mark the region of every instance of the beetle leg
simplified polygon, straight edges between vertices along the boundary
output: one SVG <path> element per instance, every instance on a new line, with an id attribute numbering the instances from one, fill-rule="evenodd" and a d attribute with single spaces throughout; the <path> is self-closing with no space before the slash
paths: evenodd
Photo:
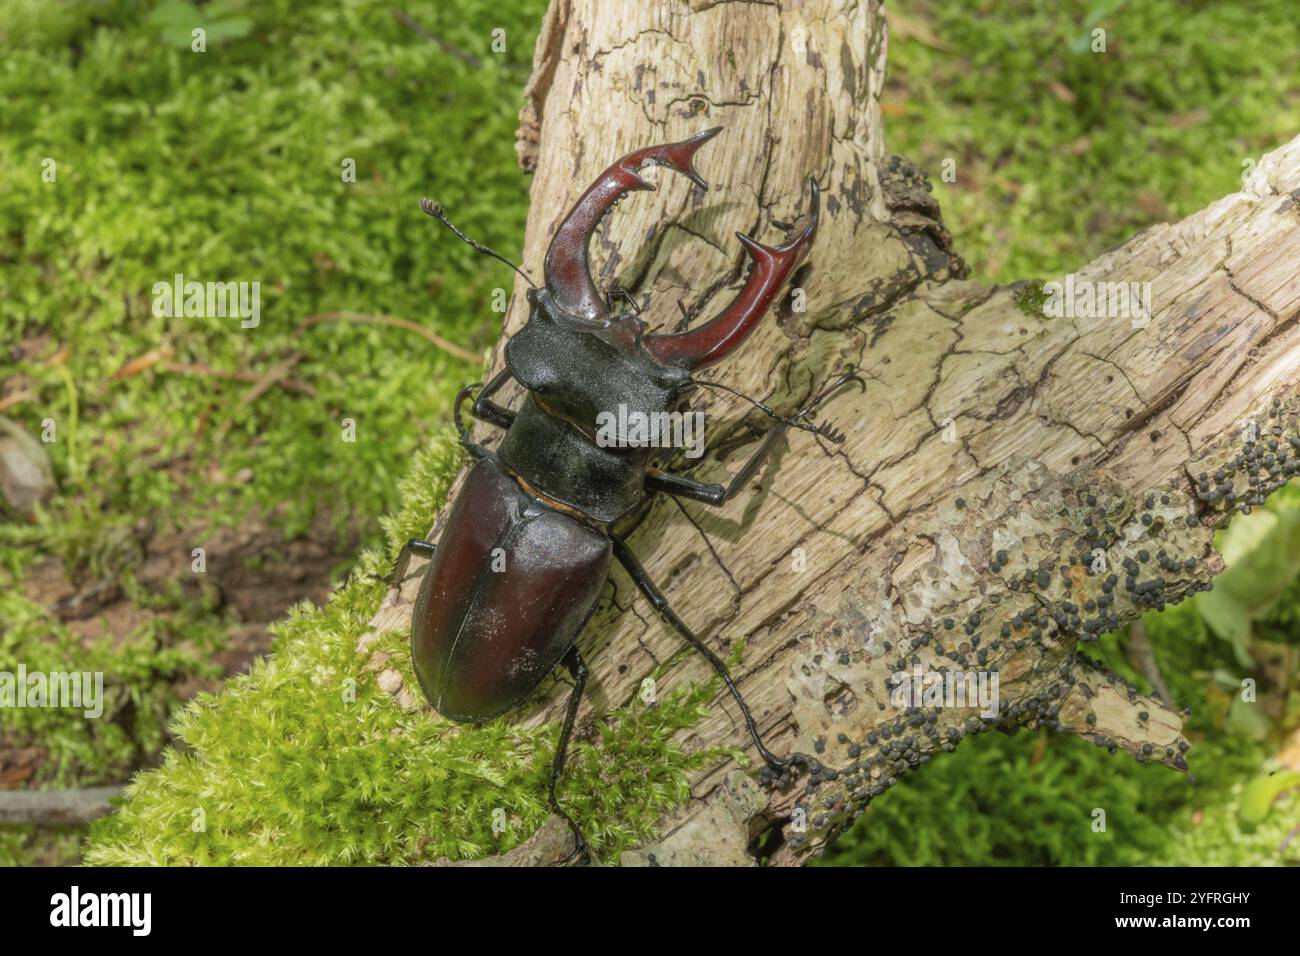
<path id="1" fill-rule="evenodd" d="M 662 472 L 648 474 L 644 482 L 649 491 L 670 493 L 719 507 L 738 494 L 762 467 L 790 425 L 782 419 L 763 435 L 760 445 L 726 486 Z M 849 381 L 862 381 L 851 368 L 816 395 L 792 417 L 795 422 L 807 416 L 830 395 Z M 825 425 L 813 431 L 834 441 L 837 437 L 842 441 L 843 435 L 837 435 Z M 749 399 L 764 410 L 770 412 L 766 407 Z"/>
<path id="2" fill-rule="evenodd" d="M 436 545 L 424 539 L 409 539 L 403 547 L 389 574 L 385 580 L 389 588 L 399 587 L 405 578 L 411 554 L 415 554 L 430 559 L 436 551 Z"/>
<path id="3" fill-rule="evenodd" d="M 777 425 L 767 431 L 758 448 L 726 486 L 716 483 L 706 483 L 688 477 L 662 472 L 647 474 L 644 484 L 648 490 L 676 495 L 718 507 L 738 494 L 761 468 L 786 430 L 784 425 Z"/>
<path id="4" fill-rule="evenodd" d="M 817 766 L 816 760 L 800 753 L 781 758 L 771 753 L 764 743 L 746 702 L 736 686 L 724 661 L 678 617 L 626 543 L 618 537 L 611 536 L 615 555 L 643 594 L 663 619 L 671 626 L 706 659 L 721 678 L 741 712 L 748 731 L 760 755 L 771 771 L 779 777 L 783 776 L 792 765 L 799 764 Z"/>
<path id="5" fill-rule="evenodd" d="M 456 393 L 456 401 L 451 412 L 451 419 L 456 425 L 456 433 L 460 438 L 460 446 L 475 459 L 494 458 L 493 453 L 469 437 L 469 430 L 460 419 L 460 408 L 480 384 L 473 382 Z M 487 385 L 474 402 L 471 410 L 478 419 L 477 409 L 486 412 L 481 418 L 503 428 L 510 428 L 510 424 L 502 425 L 493 416 L 499 412 L 502 419 L 515 420 L 513 412 L 492 402 L 483 402 L 480 408 L 480 399 L 500 388 L 500 384 L 509 373 L 503 368 Z"/>
<path id="6" fill-rule="evenodd" d="M 458 391 L 454 404 L 454 421 L 462 444 L 467 446 L 472 444 L 468 429 L 464 425 L 461 418 L 461 409 L 465 401 L 475 395 L 469 411 L 473 418 L 507 429 L 514 418 L 514 413 L 490 401 L 486 398 L 498 389 L 509 371 L 502 370 L 485 386 L 477 382 L 465 385 Z"/>
<path id="7" fill-rule="evenodd" d="M 629 291 L 619 286 L 611 286 L 606 293 L 606 308 L 612 315 L 615 311 L 615 303 L 616 299 L 621 299 L 632 309 L 634 313 L 639 315 L 642 311 L 635 298 Z"/>
<path id="8" fill-rule="evenodd" d="M 509 368 L 502 368 L 477 394 L 471 408 L 471 415 L 477 419 L 507 430 L 515 419 L 515 412 L 488 400 L 511 378 Z M 470 385 L 461 391 L 466 394 L 476 386 Z"/>
<path id="9" fill-rule="evenodd" d="M 584 837 L 575 822 L 559 805 L 556 794 L 556 786 L 564 768 L 569 741 L 572 735 L 581 698 L 588 674 L 587 668 L 576 646 L 571 648 L 564 659 L 564 663 L 572 675 L 574 682 L 551 771 L 549 786 L 549 802 L 551 810 L 566 822 L 573 834 L 575 841 L 574 851 L 562 864 L 578 862 L 585 864 L 590 862 L 590 853 Z"/>

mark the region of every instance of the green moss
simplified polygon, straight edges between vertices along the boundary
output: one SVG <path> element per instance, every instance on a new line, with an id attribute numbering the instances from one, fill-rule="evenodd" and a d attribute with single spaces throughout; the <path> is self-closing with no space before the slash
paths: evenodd
<path id="1" fill-rule="evenodd" d="M 158 616 L 115 641 L 103 637 L 87 645 L 43 608 L 14 593 L 0 591 L 0 660 L 6 661 L 5 670 L 22 664 L 28 673 L 78 671 L 102 674 L 104 683 L 103 714 L 87 720 L 79 708 L 0 708 L 0 737 L 18 747 L 40 747 L 44 755 L 30 784 L 48 787 L 67 787 L 120 781 L 162 749 L 166 723 L 176 697 L 173 685 L 197 677 L 213 677 L 219 672 L 208 660 L 222 633 L 210 610 L 188 607 L 173 616 Z"/>
<path id="2" fill-rule="evenodd" d="M 420 195 L 434 195 L 477 238 L 504 251 L 519 247 L 528 186 L 512 155 L 517 100 L 544 2 L 537 0 L 503 6 L 482 0 L 418 0 L 402 7 L 417 23 L 482 59 L 473 69 L 398 22 L 380 0 L 310 3 L 282 0 L 240 4 L 252 28 L 199 54 L 165 41 L 136 2 L 53 7 L 42 0 L 15 0 L 0 12 L 5 47 L 0 96 L 7 103 L 0 162 L 6 170 L 6 201 L 0 208 L 0 259 L 5 260 L 6 295 L 0 303 L 0 355 L 31 334 L 72 346 L 65 367 L 24 360 L 13 372 L 29 377 L 38 397 L 9 411 L 31 431 L 48 415 L 70 430 L 73 411 L 64 375 L 76 383 L 82 410 L 75 437 L 50 447 L 61 480 L 94 473 L 97 487 L 139 463 L 162 473 L 119 482 L 108 502 L 116 514 L 197 512 L 235 522 L 252 507 L 277 510 L 286 529 L 301 531 L 324 505 L 339 524 L 396 508 L 396 483 L 411 455 L 445 415 L 452 394 L 479 371 L 403 330 L 334 322 L 294 335 L 302 317 L 340 309 L 421 320 L 452 341 L 483 348 L 495 338 L 500 318 L 491 308 L 493 288 L 510 286 L 510 269 L 477 256 L 417 210 Z M 261 324 L 246 331 L 231 319 L 154 317 L 152 286 L 180 272 L 193 279 L 261 282 Z M 248 385 L 152 371 L 119 380 L 112 377 L 127 361 L 166 344 L 176 360 L 237 372 L 263 373 L 295 349 L 304 356 L 292 373 L 318 392 L 312 399 L 273 387 L 252 404 L 239 401 Z M 179 455 L 198 463 L 180 482 L 156 465 Z M 507 30 L 506 54 L 488 49 L 494 28 Z M 356 442 L 341 441 L 339 422 L 356 421 Z M 57 182 L 43 182 L 41 162 L 57 162 Z M 356 161 L 356 183 L 343 182 L 341 162 Z M 246 467 L 254 480 L 239 485 L 228 478 Z"/>
<path id="3" fill-rule="evenodd" d="M 532 833 L 548 815 L 546 788 L 558 727 L 523 728 L 506 718 L 481 726 L 456 726 L 426 711 L 403 715 L 394 698 L 377 687 L 354 647 L 376 605 L 378 586 L 356 583 L 339 592 L 324 610 L 300 609 L 278 628 L 275 652 L 217 696 L 205 696 L 187 707 L 173 728 L 187 750 L 169 752 L 160 768 L 137 777 L 118 813 L 95 824 L 86 853 L 87 863 L 103 865 L 246 864 L 340 865 L 414 862 L 438 858 L 471 859 L 507 850 Z M 562 789 L 564 804 L 583 827 L 598 854 L 611 856 L 646 836 L 659 814 L 687 798 L 686 772 L 717 753 L 684 754 L 669 742 L 672 733 L 700 719 L 716 687 L 704 685 L 669 697 L 653 709 L 634 705 L 601 724 L 599 745 L 576 746 Z M 411 681 L 405 635 L 389 633 L 376 644 Z"/>
<path id="4" fill-rule="evenodd" d="M 37 748 L 41 754 L 27 787 L 62 788 L 118 783 L 140 767 L 156 760 L 167 741 L 166 726 L 177 705 L 180 686 L 193 680 L 220 676 L 211 659 L 226 637 L 224 621 L 208 606 L 181 598 L 178 589 L 164 596 L 137 594 L 140 603 L 159 613 L 114 640 L 104 636 L 86 644 L 47 610 L 17 593 L 0 589 L 0 658 L 6 671 L 22 665 L 28 673 L 77 671 L 103 675 L 102 715 L 88 720 L 80 708 L 0 708 L 0 739 L 6 747 Z M 0 827 L 0 866 L 30 863 L 74 862 L 83 827 L 34 830 L 30 827 Z"/>
<path id="5" fill-rule="evenodd" d="M 1240 806 L 1243 784 L 1235 786 L 1229 799 L 1208 806 L 1189 809 L 1179 814 L 1169 827 L 1169 839 L 1153 856 L 1150 862 L 1159 865 L 1188 866 L 1243 866 L 1300 865 L 1300 833 L 1295 832 L 1300 819 L 1300 795 L 1292 793 L 1280 798 L 1265 821 L 1255 828 L 1242 827 L 1240 820 Z"/>
<path id="6" fill-rule="evenodd" d="M 0 659 L 64 670 L 103 670 L 114 696 L 112 716 L 87 723 L 64 712 L 0 714 L 0 732 L 49 749 L 32 787 L 114 783 L 158 759 L 180 686 L 216 672 L 207 662 L 228 640 L 228 625 L 205 600 L 181 594 L 147 595 L 136 584 L 138 526 L 150 522 L 161 535 L 202 524 L 218 529 L 256 517 L 296 536 L 324 511 L 336 527 L 338 551 L 382 540 L 376 516 L 398 508 L 399 482 L 417 449 L 436 441 L 456 389 L 480 371 L 403 330 L 330 321 L 296 334 L 302 317 L 337 310 L 400 315 L 474 350 L 495 341 L 501 316 L 492 310 L 493 289 L 510 287 L 510 269 L 477 256 L 418 211 L 420 195 L 433 195 L 476 238 L 507 252 L 521 243 L 528 187 L 512 153 L 518 101 L 545 0 L 500 5 L 486 0 L 412 0 L 401 7 L 415 22 L 482 60 L 474 69 L 401 24 L 382 0 L 229 0 L 198 4 L 214 23 L 243 19 L 241 29 L 209 30 L 208 52 L 196 55 L 151 13 L 178 3 L 125 0 L 80 5 L 14 0 L 0 5 L 0 166 L 4 171 L 0 234 L 5 293 L 0 299 L 0 382 L 34 394 L 5 412 L 34 436 L 48 417 L 58 425 L 51 453 L 59 492 L 32 524 L 0 514 Z M 52 615 L 21 598 L 32 565 L 58 557 L 70 581 L 116 584 L 163 619 L 108 644 L 82 647 Z M 154 316 L 152 286 L 177 274 L 201 281 L 260 281 L 261 323 L 245 331 L 236 319 Z M 116 378 L 128 361 L 167 348 L 172 361 L 257 376 L 296 354 L 292 375 L 315 391 L 314 397 L 272 388 L 255 401 L 243 402 L 249 384 L 148 369 Z M 490 51 L 492 29 L 506 30 L 506 53 Z M 343 182 L 342 160 L 355 160 L 356 182 Z M 356 422 L 355 442 L 342 440 L 341 420 Z M 0 856 L 31 843 L 27 832 Z M 65 363 L 45 361 L 66 346 Z M 41 178 L 52 159 L 56 181 Z"/>
<path id="7" fill-rule="evenodd" d="M 1053 865 L 1094 866 L 1184 865 L 1266 865 L 1298 859 L 1294 843 L 1284 855 L 1278 848 L 1296 821 L 1297 796 L 1284 797 L 1258 831 L 1244 832 L 1237 819 L 1242 776 L 1257 772 L 1262 750 L 1219 738 L 1198 743 L 1190 754 L 1194 771 L 1204 779 L 1195 786 L 1166 768 L 1110 755 L 1083 739 L 1024 732 L 1011 738 L 997 733 L 966 740 L 959 748 L 877 798 L 852 831 L 828 850 L 822 865 L 921 866 Z M 1093 811 L 1105 810 L 1105 832 L 1093 830 Z"/>
<path id="8" fill-rule="evenodd" d="M 1014 286 L 1013 297 L 1016 304 L 1025 315 L 1041 320 L 1046 318 L 1042 308 L 1051 296 L 1045 290 L 1045 283 L 1040 280 L 1029 280 L 1024 282 L 1018 283 Z"/>
<path id="9" fill-rule="evenodd" d="M 1117 774 L 1113 765 L 1119 761 L 1081 741 L 1024 732 L 1014 737 L 992 734 L 965 740 L 959 748 L 877 798 L 849 836 L 836 843 L 823 862 L 834 864 L 922 866 L 931 865 L 1099 865 L 1130 854 L 1155 851 L 1164 839 L 1162 831 L 1143 817 L 1144 787 L 1161 768 L 1147 766 L 1145 775 Z M 1107 810 L 1107 832 L 1093 833 L 1091 813 L 1097 806 Z"/>
<path id="10" fill-rule="evenodd" d="M 71 866 L 79 863 L 83 827 L 37 827 L 26 825 L 0 825 L 0 864 L 7 867 L 36 865 L 59 866 Z"/>
<path id="11" fill-rule="evenodd" d="M 1291 0 L 1265 0 L 1247 5 L 1156 0 L 1112 5 L 1098 23 L 1107 33 L 1106 51 L 1093 53 L 1086 42 L 1092 13 L 1106 6 L 1090 0 L 1005 0 L 994 7 L 960 0 L 908 0 L 897 7 L 906 17 L 924 22 L 943 47 L 932 46 L 900 30 L 890 32 L 887 88 L 882 98 L 889 146 L 928 170 L 955 244 L 979 280 L 1013 281 L 1032 275 L 1063 275 L 1154 223 L 1177 220 L 1240 188 L 1244 163 L 1291 139 L 1300 127 L 1300 26 Z M 956 182 L 946 182 L 937 174 L 948 157 L 956 162 Z"/>

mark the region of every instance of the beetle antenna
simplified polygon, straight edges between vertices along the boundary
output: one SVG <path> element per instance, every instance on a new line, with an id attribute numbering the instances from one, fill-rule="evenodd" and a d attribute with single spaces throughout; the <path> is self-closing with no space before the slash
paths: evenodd
<path id="1" fill-rule="evenodd" d="M 842 377 L 830 387 L 818 394 L 794 416 L 782 416 L 766 404 L 722 383 L 698 379 L 691 379 L 692 384 L 701 385 L 726 391 L 750 403 L 770 418 L 782 425 L 810 432 L 825 438 L 836 444 L 843 443 L 846 435 L 833 429 L 828 422 L 816 425 L 800 420 L 831 392 L 851 378 L 857 377 L 851 373 Z"/>
<path id="2" fill-rule="evenodd" d="M 427 214 L 435 218 L 446 226 L 459 238 L 480 253 L 496 259 L 508 265 L 526 281 L 532 288 L 537 288 L 536 283 L 516 264 L 485 245 L 470 238 L 451 222 L 446 216 L 440 203 L 434 202 L 427 198 L 421 198 L 420 207 Z"/>
<path id="3" fill-rule="evenodd" d="M 811 399 L 799 413 L 801 415 L 807 414 L 834 392 L 849 382 L 856 382 L 865 391 L 866 383 L 859 374 L 856 366 L 850 364 L 846 366 L 844 370 L 839 377 L 830 383 L 820 392 Z"/>

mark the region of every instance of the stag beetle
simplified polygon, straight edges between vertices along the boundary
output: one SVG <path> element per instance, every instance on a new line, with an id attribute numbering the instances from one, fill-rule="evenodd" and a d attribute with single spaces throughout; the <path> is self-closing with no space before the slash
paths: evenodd
<path id="1" fill-rule="evenodd" d="M 782 432 L 793 426 L 839 442 L 844 437 L 807 419 L 828 393 L 855 376 L 851 370 L 791 417 L 782 417 L 760 402 L 741 395 L 777 422 L 726 487 L 650 468 L 653 447 L 596 441 L 597 414 L 620 403 L 649 414 L 684 408 L 686 395 L 698 385 L 726 386 L 694 378 L 691 373 L 726 359 L 744 342 L 810 249 L 818 224 L 819 189 L 812 179 L 809 213 L 788 229 L 785 244 L 770 247 L 737 233 L 753 267 L 736 299 L 718 316 L 695 328 L 671 334 L 646 334 L 642 318 L 599 294 L 588 264 L 588 242 L 603 217 L 630 191 L 655 189 L 637 174 L 647 164 L 666 166 L 708 189 L 691 162 L 696 151 L 721 130 L 715 127 L 685 141 L 635 150 L 608 167 L 570 210 L 552 239 L 544 261 L 545 286 L 528 290 L 529 320 L 505 345 L 505 367 L 484 386 L 470 384 L 458 394 L 453 414 L 462 444 L 475 461 L 441 531 L 442 548 L 420 538 L 407 543 L 400 565 L 413 553 L 428 556 L 411 625 L 411 650 L 418 682 L 432 707 L 457 722 L 482 722 L 515 708 L 562 662 L 574 683 L 549 777 L 549 803 L 575 834 L 574 858 L 590 859 L 581 832 L 557 801 L 556 791 L 588 672 L 575 642 L 595 609 L 615 558 L 662 618 L 711 663 L 735 700 L 759 754 L 773 771 L 784 774 L 799 755 L 779 759 L 768 750 L 722 659 L 677 616 L 624 541 L 627 527 L 658 492 L 720 506 L 739 492 L 760 469 Z M 477 389 L 472 416 L 506 431 L 495 452 L 473 441 L 461 418 L 461 406 Z M 439 205 L 422 198 L 421 207 L 482 253 L 503 260 L 533 285 L 525 272 L 452 226 Z M 512 377 L 528 393 L 518 410 L 509 410 L 490 399 Z"/>

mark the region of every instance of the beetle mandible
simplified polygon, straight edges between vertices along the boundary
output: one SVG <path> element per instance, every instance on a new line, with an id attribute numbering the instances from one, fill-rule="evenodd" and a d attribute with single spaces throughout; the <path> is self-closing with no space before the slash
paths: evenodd
<path id="1" fill-rule="evenodd" d="M 575 642 L 596 608 L 613 560 L 618 560 L 661 617 L 710 662 L 734 698 L 760 756 L 779 776 L 807 755 L 779 758 L 768 750 L 723 660 L 678 617 L 625 542 L 626 529 L 660 492 L 719 506 L 737 494 L 757 473 L 786 429 L 794 426 L 839 442 L 843 436 L 809 422 L 809 414 L 834 388 L 857 377 L 851 369 L 791 417 L 780 416 L 761 402 L 745 397 L 776 422 L 728 485 L 708 483 L 650 468 L 653 447 L 597 441 L 596 416 L 621 404 L 649 415 L 680 410 L 696 385 L 722 386 L 691 374 L 726 359 L 745 341 L 809 251 L 818 226 L 819 189 L 810 178 L 810 209 L 788 230 L 785 243 L 770 247 L 737 233 L 753 264 L 744 286 L 723 313 L 695 328 L 671 334 L 649 334 L 636 310 L 614 309 L 614 296 L 601 297 L 588 267 L 588 241 L 605 214 L 630 191 L 654 189 L 637 174 L 647 163 L 664 166 L 708 188 L 693 166 L 694 153 L 721 130 L 714 127 L 681 142 L 635 150 L 608 167 L 575 204 L 557 229 L 544 259 L 544 286 L 528 290 L 529 320 L 505 345 L 505 367 L 484 386 L 469 385 L 458 394 L 453 413 L 462 444 L 474 461 L 441 532 L 442 548 L 420 538 L 407 543 L 402 564 L 414 553 L 429 556 L 411 619 L 411 652 L 420 686 L 435 711 L 456 722 L 483 722 L 517 707 L 561 663 L 574 679 L 548 784 L 550 806 L 574 831 L 574 858 L 590 859 L 581 831 L 557 802 L 556 791 L 588 672 Z M 473 416 L 506 431 L 495 451 L 476 443 L 461 420 L 461 405 L 480 387 L 471 407 Z M 490 399 L 511 377 L 527 391 L 520 408 L 511 411 Z M 421 206 L 481 252 L 516 266 L 455 228 L 438 205 L 422 198 Z"/>

